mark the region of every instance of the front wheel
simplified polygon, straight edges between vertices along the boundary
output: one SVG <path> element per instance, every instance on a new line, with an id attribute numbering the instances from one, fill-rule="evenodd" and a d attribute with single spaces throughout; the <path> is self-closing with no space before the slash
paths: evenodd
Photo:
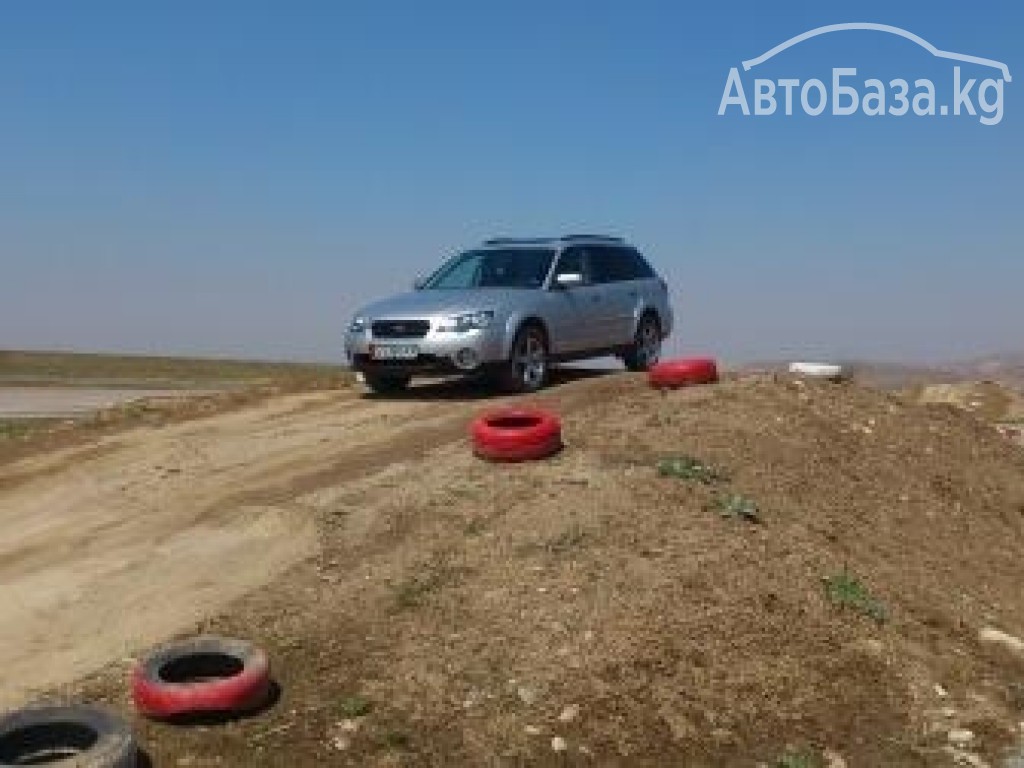
<path id="1" fill-rule="evenodd" d="M 410 383 L 411 377 L 407 375 L 396 375 L 364 374 L 364 382 L 368 390 L 376 394 L 395 394 L 404 391 Z"/>
<path id="2" fill-rule="evenodd" d="M 503 368 L 499 377 L 501 388 L 509 393 L 530 393 L 538 391 L 545 385 L 548 375 L 548 351 L 547 340 L 542 330 L 534 325 L 528 325 L 518 332 L 513 343 L 510 358 Z"/>
<path id="3" fill-rule="evenodd" d="M 660 361 L 662 341 L 660 326 L 656 317 L 650 314 L 646 314 L 640 320 L 633 343 L 623 355 L 623 360 L 628 370 L 635 372 L 646 372 Z"/>

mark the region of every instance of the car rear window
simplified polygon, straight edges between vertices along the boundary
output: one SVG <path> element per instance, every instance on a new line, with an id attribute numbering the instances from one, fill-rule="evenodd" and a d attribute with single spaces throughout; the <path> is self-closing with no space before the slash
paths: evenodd
<path id="1" fill-rule="evenodd" d="M 608 283 L 653 278 L 656 274 L 640 253 L 631 248 L 598 246 L 588 248 L 590 255 L 590 275 L 593 282 L 598 283 Z"/>

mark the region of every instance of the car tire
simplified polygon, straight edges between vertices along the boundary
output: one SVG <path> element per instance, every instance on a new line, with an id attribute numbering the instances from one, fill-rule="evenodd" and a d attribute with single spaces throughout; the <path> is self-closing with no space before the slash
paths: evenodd
<path id="1" fill-rule="evenodd" d="M 848 377 L 848 373 L 842 365 L 836 364 L 816 362 L 793 362 L 788 367 L 789 373 L 805 377 L 824 379 L 834 381 L 840 381 Z"/>
<path id="2" fill-rule="evenodd" d="M 673 389 L 686 386 L 712 383 L 718 381 L 718 374 L 716 362 L 710 358 L 685 358 L 662 362 L 652 367 L 648 373 L 648 379 L 651 386 L 657 389 Z"/>
<path id="3" fill-rule="evenodd" d="M 408 387 L 411 380 L 411 376 L 405 375 L 396 375 L 364 374 L 364 384 L 369 391 L 375 394 L 396 394 L 405 391 Z"/>
<path id="4" fill-rule="evenodd" d="M 528 323 L 518 331 L 512 345 L 509 360 L 501 367 L 498 378 L 500 387 L 503 391 L 514 394 L 535 392 L 543 388 L 547 382 L 549 373 L 548 342 L 546 335 L 541 327 L 534 323 Z"/>
<path id="5" fill-rule="evenodd" d="M 31 765 L 41 764 L 71 768 L 135 768 L 138 758 L 138 746 L 128 724 L 104 711 L 89 706 L 72 705 L 68 706 L 36 706 L 14 711 L 0 719 L 0 766 Z"/>
<path id="6" fill-rule="evenodd" d="M 500 462 L 528 461 L 546 458 L 562 449 L 561 424 L 557 415 L 546 410 L 531 408 L 513 408 L 495 411 L 481 416 L 472 423 L 471 430 L 474 452 L 477 456 L 486 460 Z"/>
<path id="7" fill-rule="evenodd" d="M 132 679 L 132 697 L 139 712 L 152 718 L 163 719 L 202 713 L 241 714 L 258 709 L 268 701 L 271 693 L 270 666 L 266 653 L 244 641 L 214 636 L 203 636 L 166 645 L 149 654 L 135 669 Z"/>
<path id="8" fill-rule="evenodd" d="M 626 351 L 623 356 L 623 362 L 628 370 L 634 372 L 646 372 L 659 363 L 662 344 L 661 328 L 657 316 L 649 312 L 642 316 L 637 328 L 633 343 Z"/>

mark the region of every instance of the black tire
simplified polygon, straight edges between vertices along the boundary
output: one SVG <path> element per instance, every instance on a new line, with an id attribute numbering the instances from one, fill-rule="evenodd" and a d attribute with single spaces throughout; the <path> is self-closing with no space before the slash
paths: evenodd
<path id="1" fill-rule="evenodd" d="M 19 710 L 0 718 L 0 766 L 47 765 L 59 768 L 135 768 L 138 756 L 137 744 L 127 724 L 102 710 L 86 706 L 40 706 Z"/>
<path id="2" fill-rule="evenodd" d="M 512 345 L 509 360 L 500 367 L 498 374 L 498 384 L 503 391 L 515 394 L 536 392 L 543 388 L 548 381 L 549 367 L 549 351 L 547 337 L 542 327 L 535 323 L 528 323 L 518 331 Z"/>
<path id="3" fill-rule="evenodd" d="M 652 313 L 645 313 L 639 321 L 633 344 L 623 353 L 622 358 L 627 370 L 635 372 L 646 372 L 660 361 L 661 349 L 661 328 L 657 316 Z"/>
<path id="4" fill-rule="evenodd" d="M 396 375 L 364 374 L 364 381 L 367 388 L 372 392 L 376 394 L 396 394 L 405 391 L 408 387 L 412 377 L 408 375 Z"/>

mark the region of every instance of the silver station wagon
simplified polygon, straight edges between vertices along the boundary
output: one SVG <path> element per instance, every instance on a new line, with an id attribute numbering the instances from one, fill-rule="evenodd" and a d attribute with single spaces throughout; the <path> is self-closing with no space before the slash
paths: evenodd
<path id="1" fill-rule="evenodd" d="M 595 235 L 572 235 L 553 238 L 497 238 L 454 256 L 410 292 L 370 304 L 356 313 L 347 330 L 344 347 L 349 362 L 372 391 L 384 393 L 405 389 L 414 375 L 487 374 L 506 392 L 533 392 L 545 386 L 551 363 L 612 355 L 620 356 L 629 370 L 644 371 L 659 360 L 662 343 L 672 330 L 673 318 L 667 286 L 636 248 L 619 238 Z"/>

